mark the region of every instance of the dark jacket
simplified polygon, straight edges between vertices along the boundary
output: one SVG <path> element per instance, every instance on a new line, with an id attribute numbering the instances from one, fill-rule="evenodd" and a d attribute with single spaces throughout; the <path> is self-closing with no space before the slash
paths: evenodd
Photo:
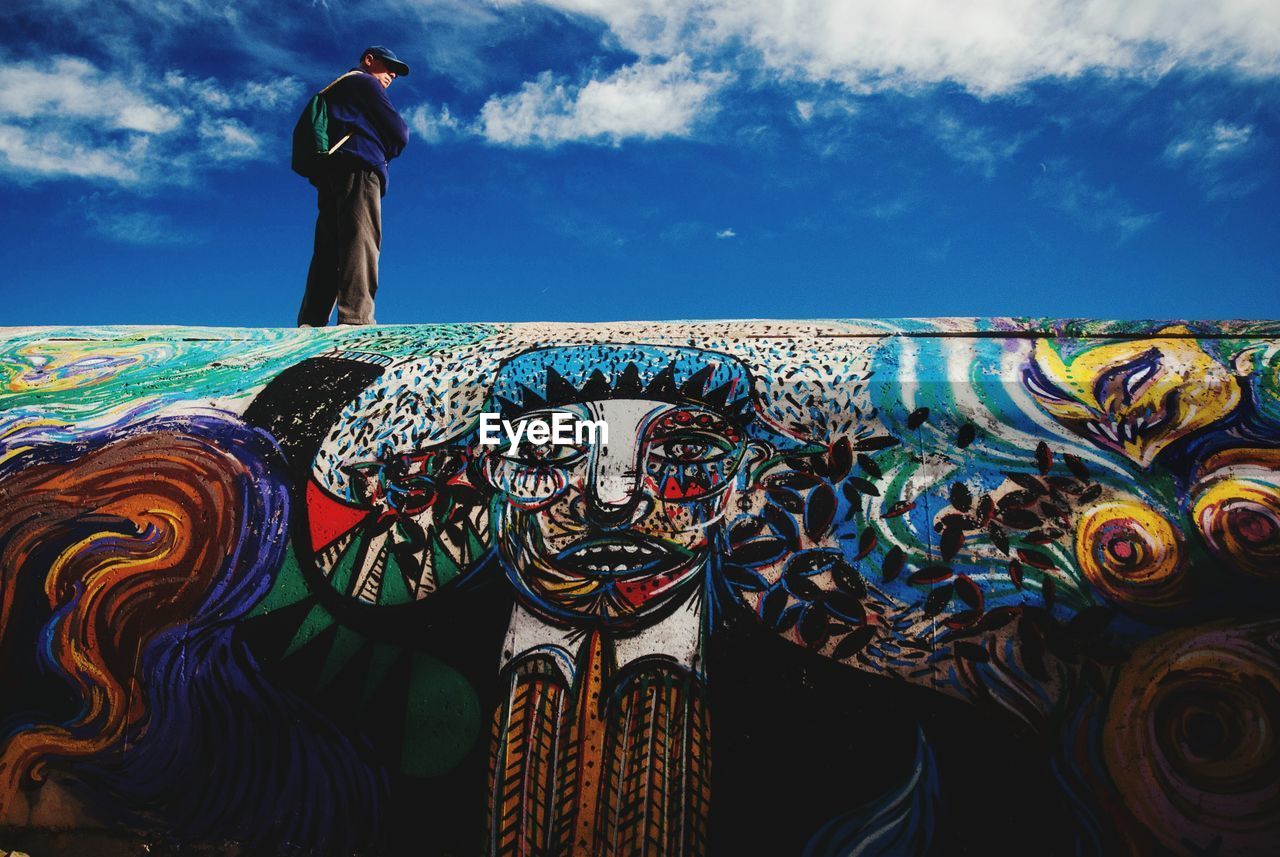
<path id="1" fill-rule="evenodd" d="M 348 134 L 352 135 L 333 156 L 334 167 L 350 166 L 353 159 L 376 170 L 385 195 L 387 184 L 387 163 L 401 153 L 408 140 L 408 130 L 404 121 L 392 105 L 382 85 L 372 75 L 361 72 L 344 78 L 326 92 L 324 96 L 329 112 L 329 137 L 335 141 Z"/>

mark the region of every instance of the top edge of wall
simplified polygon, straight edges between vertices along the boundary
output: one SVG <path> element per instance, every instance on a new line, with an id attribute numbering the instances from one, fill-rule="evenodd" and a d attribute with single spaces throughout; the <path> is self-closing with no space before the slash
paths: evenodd
<path id="1" fill-rule="evenodd" d="M 265 335 L 332 337 L 359 332 L 362 337 L 428 332 L 433 329 L 467 328 L 480 329 L 541 328 L 549 334 L 595 330 L 637 334 L 652 333 L 754 337 L 996 337 L 1132 339 L 1155 336 L 1203 338 L 1280 337 L 1280 320 L 1124 320 L 1076 318 L 1058 319 L 998 317 L 987 318 L 961 317 L 953 318 L 843 319 L 742 319 L 671 321 L 542 322 L 451 322 L 368 327 L 280 328 L 211 327 L 168 325 L 52 326 L 0 327 L 0 339 L 29 338 L 55 340 L 115 341 L 164 340 L 214 341 L 259 340 Z"/>

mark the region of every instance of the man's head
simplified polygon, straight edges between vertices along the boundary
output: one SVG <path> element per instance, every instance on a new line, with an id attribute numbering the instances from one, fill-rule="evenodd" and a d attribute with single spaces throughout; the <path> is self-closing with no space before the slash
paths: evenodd
<path id="1" fill-rule="evenodd" d="M 378 79 L 384 88 L 389 87 L 390 83 L 398 76 L 407 76 L 410 68 L 403 62 L 388 48 L 381 46 L 371 46 L 363 52 L 360 63 L 361 68 Z"/>
<path id="2" fill-rule="evenodd" d="M 509 575 L 525 602 L 551 620 L 628 629 L 651 621 L 693 589 L 714 547 L 713 535 L 735 493 L 750 452 L 746 427 L 754 417 L 746 368 L 729 356 L 688 348 L 620 345 L 546 348 L 511 359 L 498 371 L 493 402 L 512 424 L 564 414 L 573 421 L 606 421 L 609 438 L 562 446 L 528 443 L 490 448 L 481 455 L 485 478 L 498 494 L 496 529 L 499 550 Z"/>

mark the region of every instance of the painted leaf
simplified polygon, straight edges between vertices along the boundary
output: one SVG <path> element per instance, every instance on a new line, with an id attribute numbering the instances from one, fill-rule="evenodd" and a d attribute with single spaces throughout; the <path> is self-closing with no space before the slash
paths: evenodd
<path id="1" fill-rule="evenodd" d="M 1068 515 L 1068 511 L 1058 504 L 1045 500 L 1040 505 L 1040 511 L 1047 517 L 1065 519 Z"/>
<path id="2" fill-rule="evenodd" d="M 1052 543 L 1063 535 L 1061 531 L 1050 527 L 1029 532 L 1025 536 L 1025 541 L 1030 544 L 1045 544 Z"/>
<path id="3" fill-rule="evenodd" d="M 895 546 L 889 550 L 884 559 L 882 566 L 882 573 L 883 579 L 886 583 L 895 580 L 898 576 L 903 568 L 905 556 L 903 550 L 899 547 Z"/>
<path id="4" fill-rule="evenodd" d="M 858 551 L 854 558 L 855 561 L 863 559 L 876 547 L 877 541 L 877 537 L 874 530 L 869 527 L 863 530 L 859 538 L 859 544 Z"/>
<path id="5" fill-rule="evenodd" d="M 793 490 L 781 487 L 767 489 L 767 495 L 770 500 L 787 511 L 797 515 L 803 515 L 804 501 L 800 494 Z"/>
<path id="6" fill-rule="evenodd" d="M 782 539 L 762 537 L 746 542 L 734 548 L 730 553 L 731 561 L 741 565 L 751 567 L 771 564 L 779 559 L 786 551 L 786 544 Z"/>
<path id="7" fill-rule="evenodd" d="M 814 488 L 809 495 L 804 516 L 806 533 L 811 541 L 818 542 L 828 534 L 833 523 L 836 509 L 836 498 L 830 485 L 823 483 Z"/>
<path id="8" fill-rule="evenodd" d="M 871 477 L 875 479 L 881 478 L 883 474 L 881 468 L 876 464 L 872 458 L 864 453 L 859 453 L 857 457 L 857 461 L 860 468 Z"/>
<path id="9" fill-rule="evenodd" d="M 895 446 L 899 444 L 898 439 L 890 436 L 872 436 L 874 437 L 865 438 L 854 443 L 853 449 L 857 451 L 872 452 Z"/>
<path id="10" fill-rule="evenodd" d="M 976 436 L 976 428 L 972 422 L 966 422 L 960 429 L 957 436 L 957 447 L 963 449 L 972 443 Z"/>
<path id="11" fill-rule="evenodd" d="M 1010 543 L 1007 533 L 1000 527 L 993 523 L 988 529 L 988 533 L 994 545 L 1003 553 L 1008 554 L 1010 549 Z"/>
<path id="12" fill-rule="evenodd" d="M 1090 477 L 1089 471 L 1082 459 L 1075 455 L 1067 452 L 1064 456 L 1064 460 L 1068 468 L 1075 477 L 1081 481 L 1088 481 Z"/>
<path id="13" fill-rule="evenodd" d="M 810 578 L 798 575 L 787 575 L 782 578 L 786 588 L 795 596 L 800 599 L 811 602 L 822 598 L 824 590 Z"/>
<path id="14" fill-rule="evenodd" d="M 827 548 L 817 548 L 803 551 L 793 556 L 788 562 L 784 573 L 788 575 L 811 576 L 831 569 L 837 561 L 844 561 L 838 550 Z"/>
<path id="15" fill-rule="evenodd" d="M 985 614 L 979 624 L 978 629 L 982 631 L 990 631 L 997 630 L 1007 625 L 1020 615 L 1021 608 L 1011 607 L 999 607 Z"/>
<path id="16" fill-rule="evenodd" d="M 805 604 L 795 604 L 783 611 L 776 624 L 772 626 L 777 633 L 784 633 L 791 629 L 795 625 L 802 614 Z"/>
<path id="17" fill-rule="evenodd" d="M 1041 496 L 1047 493 L 1045 487 L 1038 478 L 1032 475 L 1018 472 L 1006 472 L 1005 476 L 1016 484 L 1021 488 L 1029 492 L 1035 496 Z"/>
<path id="18" fill-rule="evenodd" d="M 768 503 L 763 510 L 763 520 L 767 521 L 779 538 L 783 539 L 789 549 L 795 551 L 799 549 L 800 541 L 800 534 L 798 525 L 794 517 L 779 507 Z"/>
<path id="19" fill-rule="evenodd" d="M 1022 564 L 1016 559 L 1011 559 L 1009 563 L 1008 569 L 1011 580 L 1018 589 L 1022 589 L 1023 585 L 1023 573 Z"/>
<path id="20" fill-rule="evenodd" d="M 856 654 L 862 650 L 869 644 L 876 634 L 876 626 L 870 625 L 863 625 L 853 631 L 841 641 L 835 648 L 831 656 L 838 660 L 844 660 Z"/>
<path id="21" fill-rule="evenodd" d="M 1032 492 L 1021 490 L 1016 490 L 1004 494 L 997 502 L 998 508 L 1002 511 L 1013 508 L 1022 508 L 1034 503 L 1038 495 Z"/>
<path id="22" fill-rule="evenodd" d="M 960 513 L 953 512 L 942 516 L 935 524 L 935 530 L 940 533 L 950 528 L 956 528 L 962 531 L 976 529 L 977 525 L 976 519 Z"/>
<path id="23" fill-rule="evenodd" d="M 1055 567 L 1052 559 L 1042 552 L 1033 549 L 1025 548 L 1019 548 L 1016 552 L 1019 559 L 1025 564 L 1038 569 L 1045 570 L 1051 569 Z"/>
<path id="24" fill-rule="evenodd" d="M 1045 441 L 1041 441 L 1037 444 L 1035 455 L 1038 469 L 1042 475 L 1047 474 L 1052 467 L 1054 459 L 1054 455 Z"/>
<path id="25" fill-rule="evenodd" d="M 723 575 L 729 583 L 739 589 L 747 591 L 763 591 L 769 587 L 764 579 L 756 572 L 733 563 L 724 563 L 721 569 Z"/>
<path id="26" fill-rule="evenodd" d="M 853 596 L 848 593 L 836 591 L 827 593 L 822 601 L 830 613 L 843 620 L 855 624 L 860 624 L 866 622 L 866 611 L 860 599 Z"/>
<path id="27" fill-rule="evenodd" d="M 947 584 L 931 590 L 924 602 L 923 612 L 930 617 L 936 616 L 942 612 L 954 597 L 954 584 Z"/>
<path id="28" fill-rule="evenodd" d="M 942 582 L 952 578 L 953 572 L 949 567 L 940 565 L 930 565 L 913 572 L 907 579 L 909 584 L 916 585 L 929 585 Z"/>
<path id="29" fill-rule="evenodd" d="M 964 574 L 956 575 L 955 582 L 956 592 L 960 599 L 975 611 L 982 611 L 984 606 L 984 598 L 982 590 L 971 578 Z"/>
<path id="30" fill-rule="evenodd" d="M 789 601 L 789 594 L 785 588 L 777 585 L 761 602 L 761 613 L 763 621 L 768 625 L 776 628 Z"/>
<path id="31" fill-rule="evenodd" d="M 818 648 L 826 641 L 828 634 L 827 630 L 829 618 L 825 610 L 819 604 L 812 604 L 805 608 L 799 619 L 797 630 L 802 640 L 811 648 Z"/>
<path id="32" fill-rule="evenodd" d="M 900 516 L 909 512 L 916 508 L 916 503 L 913 501 L 896 501 L 885 510 L 883 514 L 883 518 L 891 518 Z"/>
<path id="33" fill-rule="evenodd" d="M 829 458 L 830 468 L 830 478 L 834 481 L 839 481 L 845 478 L 851 470 L 853 462 L 853 456 L 851 444 L 848 437 L 841 437 L 832 447 Z"/>
<path id="34" fill-rule="evenodd" d="M 1033 512 L 1020 508 L 1012 507 L 1003 511 L 1000 517 L 1001 523 L 1011 528 L 1021 530 L 1030 530 L 1038 528 L 1043 521 Z"/>
<path id="35" fill-rule="evenodd" d="M 960 481 L 952 484 L 949 494 L 949 498 L 951 505 L 962 512 L 969 512 L 972 506 L 972 494 L 966 485 Z"/>
<path id="36" fill-rule="evenodd" d="M 981 619 L 982 615 L 978 610 L 971 609 L 956 613 L 944 619 L 943 622 L 947 627 L 954 630 L 958 630 L 971 627 Z"/>
<path id="37" fill-rule="evenodd" d="M 844 518 L 845 522 L 850 520 L 862 510 L 862 497 L 847 481 L 841 485 L 841 489 L 849 504 Z"/>
<path id="38" fill-rule="evenodd" d="M 821 479 L 808 473 L 792 472 L 768 477 L 767 481 L 768 487 L 777 487 L 800 491 L 808 490 L 822 483 Z"/>
<path id="39" fill-rule="evenodd" d="M 1046 478 L 1052 492 L 1057 491 L 1073 495 L 1079 495 L 1084 489 L 1077 480 L 1067 477 L 1052 475 Z"/>
<path id="40" fill-rule="evenodd" d="M 734 524 L 730 531 L 729 538 L 731 545 L 738 545 L 759 534 L 763 528 L 765 520 L 761 518 L 750 517 Z M 766 516 L 770 507 L 766 506 Z"/>
<path id="41" fill-rule="evenodd" d="M 941 558 L 945 561 L 950 561 L 959 551 L 965 540 L 964 532 L 959 526 L 952 526 L 945 529 L 941 536 L 940 546 Z"/>
<path id="42" fill-rule="evenodd" d="M 995 512 L 995 504 L 990 495 L 984 495 L 979 501 L 976 508 L 976 516 L 978 527 L 986 527 L 993 520 Z"/>
<path id="43" fill-rule="evenodd" d="M 910 430 L 916 430 L 928 419 L 930 412 L 928 407 L 919 407 L 910 413 L 906 420 L 906 427 Z"/>
<path id="44" fill-rule="evenodd" d="M 852 487 L 857 493 L 873 496 L 880 496 L 881 492 L 872 482 L 860 477 L 852 476 L 847 479 L 845 484 Z"/>
<path id="45" fill-rule="evenodd" d="M 842 557 L 836 561 L 832 569 L 832 574 L 837 584 L 844 591 L 860 599 L 866 597 L 866 585 L 861 575 L 847 562 Z"/>

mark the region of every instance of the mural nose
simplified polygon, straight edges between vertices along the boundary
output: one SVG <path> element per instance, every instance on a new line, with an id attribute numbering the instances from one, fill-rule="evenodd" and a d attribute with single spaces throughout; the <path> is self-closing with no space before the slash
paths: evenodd
<path id="1" fill-rule="evenodd" d="M 586 512 L 590 523 L 604 528 L 617 529 L 632 523 L 636 518 L 639 510 L 641 497 L 639 482 L 637 454 L 635 448 L 622 450 L 616 445 L 605 445 L 598 449 L 593 457 L 590 479 L 587 489 Z"/>

